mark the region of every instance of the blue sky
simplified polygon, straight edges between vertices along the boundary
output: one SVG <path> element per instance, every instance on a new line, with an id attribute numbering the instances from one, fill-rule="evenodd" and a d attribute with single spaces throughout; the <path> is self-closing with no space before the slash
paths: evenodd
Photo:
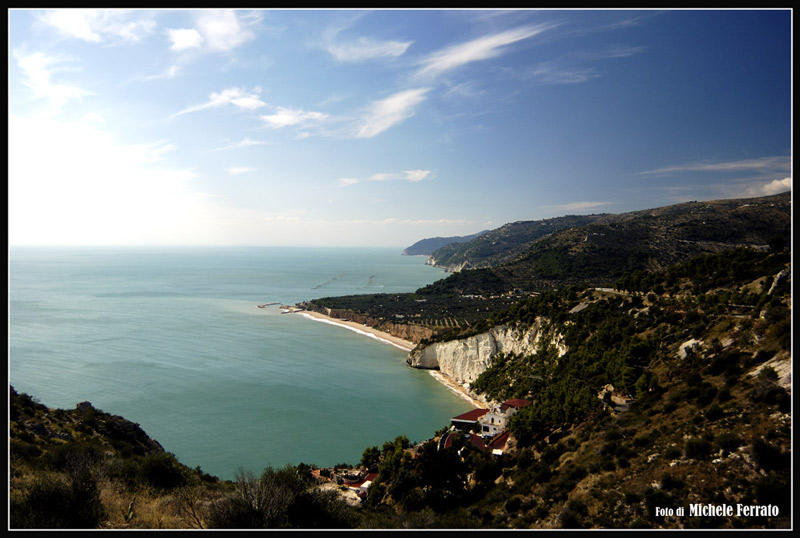
<path id="1" fill-rule="evenodd" d="M 9 244 L 154 245 L 269 245 L 406 246 L 425 237 L 463 235 L 517 221 L 576 214 L 632 211 L 687 201 L 774 194 L 791 189 L 791 10 L 421 10 L 103 10 L 9 10 Z"/>

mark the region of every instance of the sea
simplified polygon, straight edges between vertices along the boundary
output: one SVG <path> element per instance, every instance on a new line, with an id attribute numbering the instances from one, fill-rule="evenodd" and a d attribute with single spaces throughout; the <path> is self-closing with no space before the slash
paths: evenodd
<path id="1" fill-rule="evenodd" d="M 455 416 L 473 407 L 427 372 L 407 367 L 405 350 L 342 327 L 315 321 L 299 314 L 283 314 L 279 306 L 321 297 L 366 293 L 406 293 L 445 277 L 444 271 L 425 265 L 422 257 L 402 256 L 397 248 L 226 247 L 10 247 L 9 256 L 9 381 L 17 391 L 27 393 L 48 407 L 70 409 L 87 400 L 98 409 L 131 420 L 186 465 L 230 481 L 243 471 L 259 475 L 265 468 L 304 463 L 323 467 L 358 464 L 364 449 L 405 435 L 412 442 L 429 439 Z"/>

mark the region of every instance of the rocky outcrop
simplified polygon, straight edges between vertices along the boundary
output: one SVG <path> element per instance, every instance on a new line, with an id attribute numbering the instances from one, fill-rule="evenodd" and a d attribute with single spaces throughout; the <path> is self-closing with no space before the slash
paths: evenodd
<path id="1" fill-rule="evenodd" d="M 540 317 L 533 325 L 525 329 L 518 329 L 504 325 L 498 326 L 484 333 L 462 339 L 436 343 L 416 349 L 408 354 L 407 362 L 412 368 L 437 369 L 465 388 L 471 383 L 492 364 L 493 357 L 499 353 L 512 353 L 522 355 L 534 354 L 545 340 L 557 347 L 560 357 L 567 351 L 561 336 L 545 329 L 546 321 Z"/>
<path id="2" fill-rule="evenodd" d="M 442 269 L 449 273 L 456 273 L 466 269 L 472 268 L 470 262 L 466 260 L 453 264 L 439 264 L 435 258 L 431 255 L 429 255 L 426 260 L 425 264 L 433 266 Z"/>
<path id="3" fill-rule="evenodd" d="M 95 408 L 88 400 L 77 404 L 75 410 L 51 409 L 37 402 L 28 394 L 16 392 L 13 386 L 9 386 L 10 428 L 12 437 L 22 438 L 31 443 L 37 443 L 40 449 L 46 445 L 68 442 L 97 443 L 109 451 L 140 455 L 157 452 L 166 452 L 159 442 L 148 436 L 138 423 L 132 422 L 120 416 L 107 413 Z"/>

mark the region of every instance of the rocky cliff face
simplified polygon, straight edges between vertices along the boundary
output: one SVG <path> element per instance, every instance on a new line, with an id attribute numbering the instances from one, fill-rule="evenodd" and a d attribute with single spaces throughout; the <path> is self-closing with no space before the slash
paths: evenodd
<path id="1" fill-rule="evenodd" d="M 443 269 L 447 272 L 451 273 L 455 273 L 467 269 L 471 267 L 469 261 L 462 261 L 458 263 L 452 264 L 442 264 L 438 263 L 436 259 L 431 255 L 429 255 L 426 260 L 425 264 L 428 265 Z"/>
<path id="2" fill-rule="evenodd" d="M 437 369 L 465 388 L 491 365 L 493 357 L 499 353 L 513 353 L 523 355 L 529 355 L 535 353 L 544 339 L 556 347 L 561 357 L 567 350 L 560 335 L 544 330 L 545 320 L 539 318 L 531 327 L 522 330 L 502 325 L 481 334 L 462 339 L 436 343 L 416 349 L 408 354 L 407 363 L 413 368 Z"/>

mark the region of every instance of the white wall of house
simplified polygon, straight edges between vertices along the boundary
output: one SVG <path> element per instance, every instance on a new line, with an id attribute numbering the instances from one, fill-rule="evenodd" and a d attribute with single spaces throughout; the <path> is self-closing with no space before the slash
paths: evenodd
<path id="1" fill-rule="evenodd" d="M 484 435 L 494 435 L 503 431 L 507 428 L 508 420 L 517 410 L 514 408 L 509 408 L 504 411 L 497 407 L 479 418 L 478 420 L 481 426 L 481 433 Z"/>

